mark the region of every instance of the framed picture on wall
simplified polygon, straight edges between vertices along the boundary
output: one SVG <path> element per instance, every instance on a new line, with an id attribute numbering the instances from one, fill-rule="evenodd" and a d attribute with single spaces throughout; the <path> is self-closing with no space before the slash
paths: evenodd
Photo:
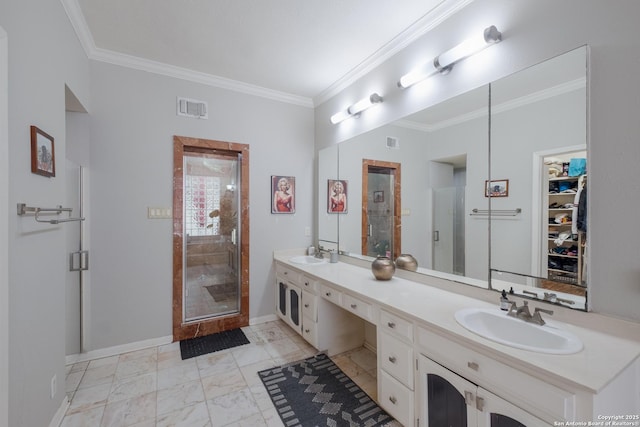
<path id="1" fill-rule="evenodd" d="M 271 214 L 291 214 L 295 213 L 295 177 L 291 176 L 287 176 L 271 175 L 271 191 L 272 201 Z"/>
<path id="2" fill-rule="evenodd" d="M 380 203 L 384 202 L 384 191 L 374 191 L 373 194 L 373 199 L 374 203 Z"/>
<path id="3" fill-rule="evenodd" d="M 35 126 L 31 126 L 31 171 L 33 173 L 48 177 L 55 177 L 55 161 L 54 138 Z"/>
<path id="4" fill-rule="evenodd" d="M 329 179 L 328 182 L 327 201 L 328 203 L 328 213 L 347 213 L 347 180 L 335 180 Z"/>
<path id="5" fill-rule="evenodd" d="M 492 181 L 485 180 L 485 197 L 489 197 L 490 194 L 492 198 L 493 197 L 508 197 L 509 185 L 509 180 L 504 179 L 502 180 L 490 180 Z"/>

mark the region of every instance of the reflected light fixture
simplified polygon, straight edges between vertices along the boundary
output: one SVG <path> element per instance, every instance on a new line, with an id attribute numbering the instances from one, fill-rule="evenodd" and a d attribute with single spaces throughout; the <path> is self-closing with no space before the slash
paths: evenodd
<path id="1" fill-rule="evenodd" d="M 502 39 L 502 35 L 493 24 L 484 30 L 482 34 L 479 34 L 466 40 L 454 47 L 440 54 L 431 61 L 426 63 L 414 70 L 402 76 L 397 85 L 402 88 L 407 88 L 419 82 L 428 78 L 437 73 L 444 74 L 448 73 L 456 63 L 476 53 L 493 44 L 500 42 Z"/>
<path id="2" fill-rule="evenodd" d="M 381 103 L 383 99 L 380 95 L 376 93 L 372 93 L 371 95 L 362 99 L 350 106 L 345 110 L 339 112 L 331 116 L 330 120 L 332 124 L 336 124 L 341 122 L 351 117 L 356 117 L 363 111 L 369 108 L 377 103 Z"/>

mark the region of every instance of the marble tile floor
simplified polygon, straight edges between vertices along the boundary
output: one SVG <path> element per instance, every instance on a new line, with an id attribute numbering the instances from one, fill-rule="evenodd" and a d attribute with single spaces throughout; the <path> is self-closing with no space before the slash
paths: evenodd
<path id="1" fill-rule="evenodd" d="M 66 389 L 70 404 L 60 427 L 158 427 L 279 426 L 283 425 L 257 374 L 261 370 L 310 357 L 318 352 L 281 320 L 243 328 L 250 344 L 181 361 L 179 344 L 175 343 L 89 361 L 67 366 Z M 376 355 L 368 349 L 360 348 L 332 357 L 333 361 L 366 392 L 376 399 Z"/>

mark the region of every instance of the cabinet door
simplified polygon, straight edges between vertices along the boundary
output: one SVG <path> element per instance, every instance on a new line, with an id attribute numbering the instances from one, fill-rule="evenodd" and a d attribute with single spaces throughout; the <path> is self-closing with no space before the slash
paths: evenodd
<path id="1" fill-rule="evenodd" d="M 288 320 L 291 326 L 299 333 L 301 333 L 302 322 L 301 316 L 302 312 L 301 289 L 288 283 L 287 295 L 287 299 L 288 307 L 289 311 Z"/>
<path id="2" fill-rule="evenodd" d="M 474 427 L 477 423 L 476 396 L 477 386 L 420 354 L 419 365 L 419 380 L 417 386 L 418 395 L 416 403 L 419 416 L 422 421 L 420 425 L 435 427 L 443 426 L 456 427 Z"/>
<path id="3" fill-rule="evenodd" d="M 495 395 L 480 387 L 478 387 L 476 398 L 476 406 L 478 410 L 478 427 L 537 427 L 548 426 L 549 424 Z"/>

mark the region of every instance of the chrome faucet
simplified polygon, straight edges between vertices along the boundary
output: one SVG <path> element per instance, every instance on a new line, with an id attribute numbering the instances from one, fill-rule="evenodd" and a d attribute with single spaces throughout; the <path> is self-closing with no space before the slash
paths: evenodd
<path id="1" fill-rule="evenodd" d="M 530 312 L 528 305 L 528 301 L 524 301 L 522 306 L 518 307 L 516 301 L 510 301 L 510 307 L 507 313 L 508 316 L 515 317 L 522 320 L 526 322 L 532 323 L 543 326 L 545 322 L 542 318 L 540 313 L 542 312 L 553 316 L 553 311 L 539 308 L 535 308 L 533 316 Z"/>
<path id="2" fill-rule="evenodd" d="M 330 251 L 324 248 L 320 245 L 318 245 L 318 248 L 314 256 L 316 257 L 314 258 L 322 259 L 324 258 L 323 253 L 324 252 L 325 252 L 329 253 Z"/>

